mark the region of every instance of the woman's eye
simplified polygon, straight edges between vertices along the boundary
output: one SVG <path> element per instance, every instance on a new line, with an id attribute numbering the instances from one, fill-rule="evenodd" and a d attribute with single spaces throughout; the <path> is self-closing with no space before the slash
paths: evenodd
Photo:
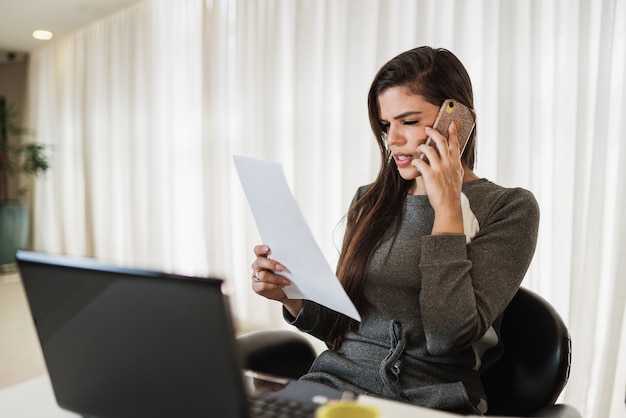
<path id="1" fill-rule="evenodd" d="M 389 127 L 389 123 L 381 123 L 380 125 L 382 132 L 386 133 L 387 132 L 388 132 Z"/>
<path id="2" fill-rule="evenodd" d="M 418 123 L 418 121 L 414 120 L 416 121 L 404 121 L 403 124 L 406 125 L 414 125 Z"/>

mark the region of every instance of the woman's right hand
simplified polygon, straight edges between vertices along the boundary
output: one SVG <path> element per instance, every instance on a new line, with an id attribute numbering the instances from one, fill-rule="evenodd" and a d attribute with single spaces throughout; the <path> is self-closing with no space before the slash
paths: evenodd
<path id="1" fill-rule="evenodd" d="M 258 245 L 254 247 L 254 251 L 256 258 L 251 266 L 253 271 L 252 276 L 252 290 L 256 293 L 268 299 L 280 301 L 295 318 L 303 305 L 302 299 L 289 299 L 282 289 L 292 283 L 279 273 L 286 270 L 285 266 L 278 262 L 269 258 L 271 251 L 267 245 Z"/>

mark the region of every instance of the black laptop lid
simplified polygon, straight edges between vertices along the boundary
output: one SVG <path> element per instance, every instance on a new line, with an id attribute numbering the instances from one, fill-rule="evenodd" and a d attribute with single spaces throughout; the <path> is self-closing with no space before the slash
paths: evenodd
<path id="1" fill-rule="evenodd" d="M 116 267 L 91 259 L 18 251 L 16 258 L 57 401 L 61 407 L 88 417 L 204 417 L 243 418 L 247 416 L 244 390 L 228 303 L 221 291 L 222 280 L 187 278 L 149 271 Z"/>

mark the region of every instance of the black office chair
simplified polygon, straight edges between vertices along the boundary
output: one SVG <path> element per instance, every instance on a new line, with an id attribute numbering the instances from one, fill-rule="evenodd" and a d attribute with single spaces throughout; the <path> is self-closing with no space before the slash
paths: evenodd
<path id="1" fill-rule="evenodd" d="M 237 338 L 244 369 L 277 376 L 297 379 L 307 372 L 317 356 L 317 352 L 311 343 L 302 333 L 288 330 L 261 330 L 242 335 Z"/>
<path id="2" fill-rule="evenodd" d="M 571 345 L 568 331 L 560 316 L 548 302 L 528 289 L 521 288 L 506 309 L 502 322 L 501 335 L 505 349 L 503 357 L 483 374 L 483 382 L 488 398 L 489 410 L 488 415 L 548 417 L 557 418 L 581 418 L 580 414 L 573 406 L 555 403 L 568 380 L 570 367 Z M 297 378 L 306 373 L 316 356 L 313 346 L 301 333 L 287 330 L 262 330 L 239 336 L 238 341 L 245 368 L 264 373 L 292 378 Z"/>
<path id="3" fill-rule="evenodd" d="M 520 288 L 504 313 L 501 328 L 501 336 L 504 347 L 503 357 L 483 374 L 482 379 L 488 398 L 489 410 L 488 415 L 549 417 L 580 417 L 580 414 L 573 406 L 554 404 L 568 381 L 571 361 L 571 340 L 566 326 L 556 310 L 545 300 L 535 293 L 525 288 Z"/>

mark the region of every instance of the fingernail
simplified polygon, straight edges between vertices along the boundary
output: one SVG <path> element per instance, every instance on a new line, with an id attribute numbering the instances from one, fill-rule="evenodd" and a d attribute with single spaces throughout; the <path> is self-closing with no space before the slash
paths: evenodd
<path id="1" fill-rule="evenodd" d="M 277 271 L 284 271 L 285 269 L 285 267 L 280 264 L 276 264 L 275 269 Z"/>
<path id="2" fill-rule="evenodd" d="M 262 250 L 265 252 L 268 252 L 269 251 L 269 247 L 267 246 L 263 246 Z"/>

